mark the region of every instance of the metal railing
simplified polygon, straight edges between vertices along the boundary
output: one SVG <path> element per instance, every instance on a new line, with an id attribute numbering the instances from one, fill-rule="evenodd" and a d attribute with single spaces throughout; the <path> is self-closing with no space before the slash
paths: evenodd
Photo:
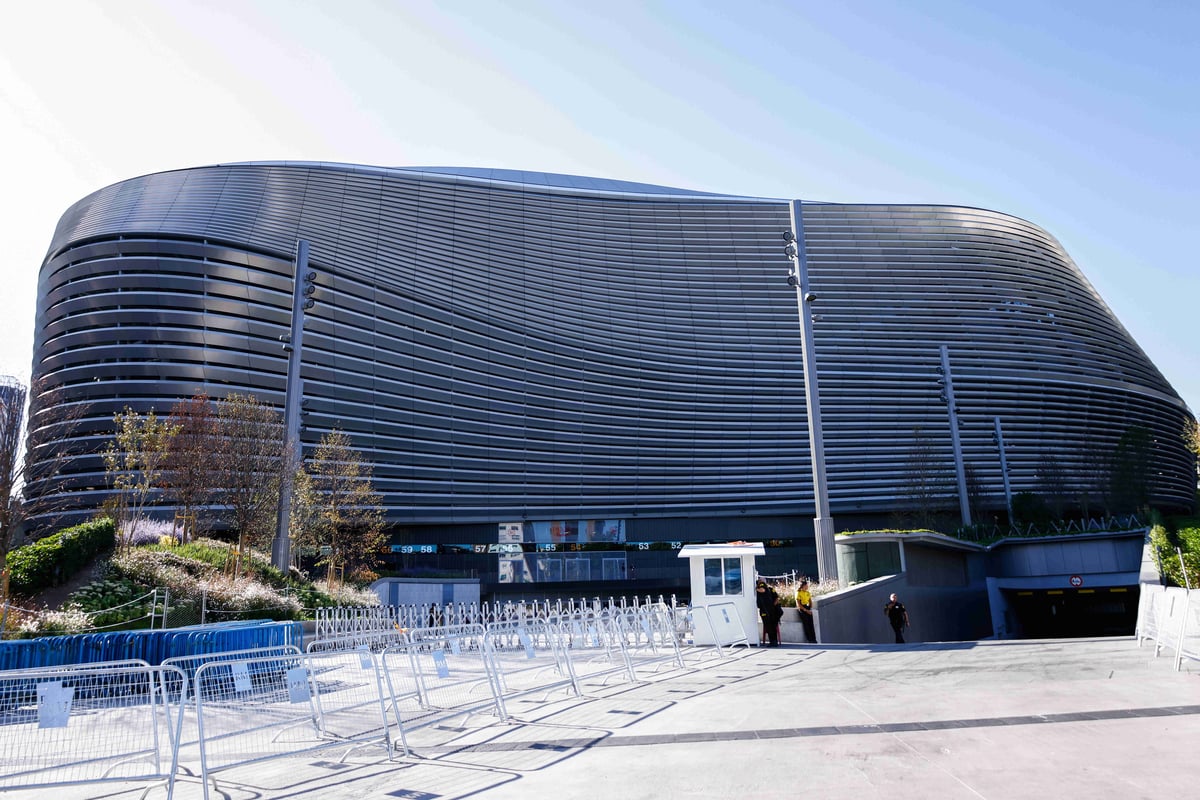
<path id="1" fill-rule="evenodd" d="M 1165 649 L 1173 653 L 1173 666 L 1176 671 L 1181 670 L 1183 658 L 1200 661 L 1200 589 L 1189 589 L 1142 583 L 1140 587 L 1136 637 L 1139 647 L 1146 642 L 1152 642 L 1156 659 Z"/>

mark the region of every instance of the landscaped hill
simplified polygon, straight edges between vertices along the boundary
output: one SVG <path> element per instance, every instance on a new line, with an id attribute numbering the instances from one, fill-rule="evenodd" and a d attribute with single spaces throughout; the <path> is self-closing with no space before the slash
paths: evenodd
<path id="1" fill-rule="evenodd" d="M 13 638 L 81 632 L 195 624 L 240 619 L 310 619 L 316 607 L 343 605 L 371 605 L 379 603 L 374 593 L 343 584 L 335 587 L 297 573 L 283 575 L 261 552 L 239 551 L 234 544 L 203 538 L 181 545 L 168 538 L 139 545 L 110 539 L 112 547 L 83 561 L 76 552 L 81 537 L 57 535 L 60 541 L 42 544 L 35 560 L 17 550 L 10 554 L 9 565 L 34 564 L 38 569 L 25 569 L 14 583 L 25 597 L 15 599 L 3 635 Z M 48 569 L 44 562 L 76 565 L 70 575 L 60 568 Z M 56 560 L 46 555 L 55 549 L 73 551 L 69 558 L 59 552 Z"/>

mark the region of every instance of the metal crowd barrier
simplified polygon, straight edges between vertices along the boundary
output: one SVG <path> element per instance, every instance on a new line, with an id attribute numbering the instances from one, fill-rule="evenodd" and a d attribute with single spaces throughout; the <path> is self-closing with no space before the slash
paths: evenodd
<path id="1" fill-rule="evenodd" d="M 469 603 L 319 608 L 315 609 L 315 634 L 318 639 L 334 638 L 385 629 L 403 630 L 476 624 L 486 626 L 494 623 L 534 619 L 545 619 L 589 611 L 621 612 L 651 605 L 664 605 L 673 609 L 676 604 L 674 597 L 667 599 L 660 595 L 656 601 L 650 597 L 610 597 L 604 602 L 599 597 L 528 601 L 505 601 Z"/>
<path id="2" fill-rule="evenodd" d="M 343 758 L 361 747 L 382 747 L 390 760 L 398 750 L 409 756 L 406 731 L 441 723 L 452 717 L 486 714 L 504 722 L 512 718 L 512 702 L 542 703 L 559 690 L 579 697 L 595 684 L 615 678 L 637 683 L 640 670 L 685 666 L 677 611 L 657 603 L 619 609 L 577 609 L 547 618 L 525 618 L 482 624 L 370 631 L 313 641 L 303 654 L 292 644 L 167 656 L 158 667 L 137 660 L 0 672 L 0 790 L 110 781 L 162 781 L 171 797 L 181 765 L 198 763 L 206 799 L 222 771 L 327 748 L 345 747 Z M 217 646 L 220 638 L 182 640 L 193 646 Z M 211 631 L 190 631 L 185 636 L 202 637 Z"/>
<path id="3" fill-rule="evenodd" d="M 501 722 L 508 719 L 501 697 L 501 691 L 485 650 L 486 630 L 481 624 L 409 630 L 404 641 L 388 647 L 382 654 L 385 676 L 394 693 L 391 704 L 398 726 L 409 730 L 436 724 L 449 718 L 484 713 L 496 716 Z"/>
<path id="4" fill-rule="evenodd" d="M 392 758 L 393 748 L 378 657 L 366 649 L 312 654 L 295 653 L 264 655 L 248 654 L 239 659 L 206 662 L 196 670 L 195 702 L 201 777 L 206 798 L 218 772 L 271 759 L 345 745 L 346 754 L 363 746 L 378 745 Z"/>
<path id="5" fill-rule="evenodd" d="M 301 645 L 303 636 L 301 622 L 233 621 L 225 624 L 159 630 L 142 630 L 46 637 L 29 640 L 12 640 L 0 642 L 0 670 L 8 670 L 109 662 L 130 659 L 139 659 L 151 665 L 161 664 L 166 659 L 197 654 L 283 645 Z"/>
<path id="6" fill-rule="evenodd" d="M 168 798 L 172 797 L 178 765 L 178 741 L 183 705 L 170 702 L 162 688 L 165 677 L 178 686 L 186 686 L 186 677 L 175 667 L 152 666 L 144 662 L 126 660 L 118 662 L 0 672 L 0 791 L 51 787 L 67 785 L 140 782 L 163 783 Z"/>
<path id="7" fill-rule="evenodd" d="M 706 631 L 714 643 L 714 649 L 720 658 L 727 658 L 738 644 L 750 649 L 751 645 L 751 635 L 746 629 L 736 605 L 730 601 L 691 608 L 693 628 Z"/>
<path id="8" fill-rule="evenodd" d="M 637 676 L 616 619 L 607 611 L 583 611 L 561 617 L 558 622 L 565 635 L 569 654 L 569 667 L 581 692 L 585 682 L 593 682 L 599 680 L 602 684 L 615 677 L 622 677 L 630 682 L 637 682 Z"/>
<path id="9" fill-rule="evenodd" d="M 669 608 L 661 603 L 622 613 L 617 618 L 619 629 L 625 638 L 626 649 L 631 662 L 653 665 L 656 671 L 665 665 L 682 669 L 686 667 L 674 618 Z"/>
<path id="10" fill-rule="evenodd" d="M 1147 584 L 1141 584 L 1140 589 L 1136 637 L 1139 647 L 1146 641 L 1154 642 L 1154 657 L 1158 657 L 1164 648 L 1174 652 L 1174 669 L 1181 670 L 1183 658 L 1200 660 L 1200 590 Z"/>

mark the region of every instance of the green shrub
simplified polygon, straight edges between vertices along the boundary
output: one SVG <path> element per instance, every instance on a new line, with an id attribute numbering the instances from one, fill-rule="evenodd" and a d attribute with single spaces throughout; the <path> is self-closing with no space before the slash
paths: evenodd
<path id="1" fill-rule="evenodd" d="M 1172 535 L 1163 525 L 1155 525 L 1151 530 L 1150 541 L 1162 576 L 1176 586 L 1200 587 L 1200 527 L 1181 527 Z M 1185 578 L 1184 566 L 1188 570 Z M 1182 556 L 1183 565 L 1179 562 Z"/>
<path id="2" fill-rule="evenodd" d="M 152 596 L 148 588 L 126 578 L 111 576 L 91 583 L 71 594 L 68 607 L 73 607 L 85 612 L 90 612 L 93 626 L 97 628 L 112 629 L 119 627 L 128 627 L 127 623 L 137 623 L 137 627 L 147 626 Z"/>
<path id="3" fill-rule="evenodd" d="M 65 529 L 28 545 L 9 551 L 6 564 L 10 574 L 10 590 L 16 595 L 31 596 L 53 586 L 62 584 L 87 565 L 96 555 L 113 548 L 115 541 L 115 526 L 110 519 L 101 519 Z"/>
<path id="4" fill-rule="evenodd" d="M 169 554 L 169 557 L 177 557 L 204 564 L 220 572 L 227 571 L 232 565 L 236 557 L 236 548 L 231 544 L 207 538 L 199 538 L 188 543 L 176 545 L 166 544 L 154 544 L 147 546 L 146 550 Z M 287 585 L 287 581 L 283 574 L 258 552 L 246 549 L 242 555 L 242 565 L 255 579 L 273 587 L 281 588 Z"/>

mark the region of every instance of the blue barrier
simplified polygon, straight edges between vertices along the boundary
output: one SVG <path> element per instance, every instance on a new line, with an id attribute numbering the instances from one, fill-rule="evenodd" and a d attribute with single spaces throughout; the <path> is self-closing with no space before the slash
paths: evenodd
<path id="1" fill-rule="evenodd" d="M 156 666 L 167 658 L 285 645 L 301 646 L 303 638 L 301 623 L 294 621 L 246 620 L 162 630 L 144 630 L 72 635 L 0 642 L 0 671 L 134 659 L 141 659 Z"/>

